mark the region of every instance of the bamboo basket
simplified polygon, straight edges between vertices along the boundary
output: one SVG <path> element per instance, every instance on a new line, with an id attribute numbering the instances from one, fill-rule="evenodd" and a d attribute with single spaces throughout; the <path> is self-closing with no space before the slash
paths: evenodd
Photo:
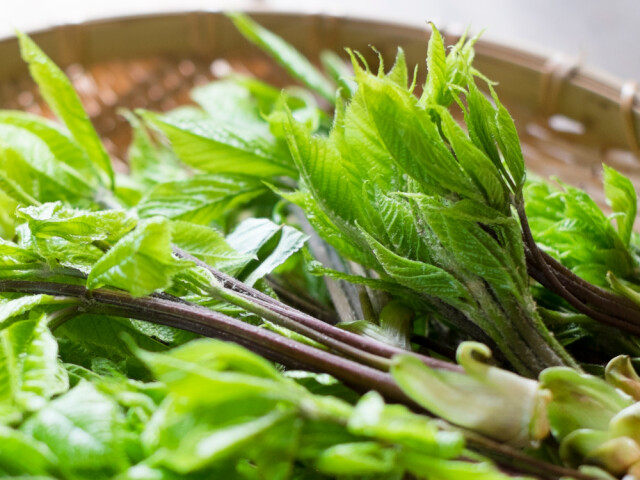
<path id="1" fill-rule="evenodd" d="M 120 108 L 145 108 L 163 111 L 189 102 L 188 90 L 224 74 L 232 68 L 283 86 L 292 82 L 281 69 L 241 37 L 226 17 L 221 12 L 180 12 L 108 19 L 58 27 L 31 33 L 34 40 L 68 73 L 81 96 L 90 116 L 119 169 L 126 169 L 126 152 L 130 134 L 128 125 L 118 112 Z M 631 178 L 636 185 L 640 185 L 640 171 L 637 167 L 640 150 L 638 141 L 640 109 L 637 105 L 636 83 L 619 80 L 581 66 L 559 55 L 551 57 L 481 39 L 477 44 L 475 66 L 491 79 L 498 82 L 497 92 L 514 117 L 519 130 L 528 167 L 542 176 L 555 175 L 587 190 L 600 204 L 604 203 L 601 184 L 601 165 L 604 161 Z M 249 12 L 254 19 L 283 37 L 315 61 L 323 48 L 341 52 L 345 45 L 375 59 L 369 45 L 374 45 L 390 64 L 399 45 L 404 48 L 409 64 L 424 66 L 429 29 L 376 21 L 315 14 Z M 20 56 L 16 38 L 0 40 L 0 108 L 17 109 L 48 115 Z M 460 33 L 443 29 L 447 42 L 455 43 Z"/>

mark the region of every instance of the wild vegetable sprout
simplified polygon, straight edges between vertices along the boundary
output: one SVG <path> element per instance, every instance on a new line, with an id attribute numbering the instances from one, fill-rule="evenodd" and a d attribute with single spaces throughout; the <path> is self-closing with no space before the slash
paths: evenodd
<path id="1" fill-rule="evenodd" d="M 0 472 L 6 477 L 97 479 L 237 478 L 241 479 L 420 478 L 432 480 L 530 478 L 640 478 L 640 431 L 637 427 L 640 380 L 629 358 L 639 355 L 640 320 L 635 189 L 623 175 L 605 166 L 604 189 L 614 214 L 609 219 L 584 192 L 568 185 L 556 187 L 541 180 L 527 180 L 516 128 L 490 81 L 472 67 L 474 39 L 460 41 L 447 52 L 435 26 L 429 43 L 426 84 L 419 86 L 400 49 L 391 68 L 373 71 L 360 53 L 350 51 L 352 71 L 334 53 L 323 54 L 326 76 L 283 40 L 241 15 L 229 15 L 245 37 L 267 52 L 304 86 L 279 90 L 256 79 L 234 75 L 192 91 L 197 107 L 182 107 L 167 113 L 125 112 L 133 128 L 128 175 L 114 173 L 108 156 L 68 79 L 27 36 L 20 35 L 21 51 L 58 122 L 11 110 L 0 113 L 0 232 Z M 320 276 L 341 280 L 325 286 Z"/>

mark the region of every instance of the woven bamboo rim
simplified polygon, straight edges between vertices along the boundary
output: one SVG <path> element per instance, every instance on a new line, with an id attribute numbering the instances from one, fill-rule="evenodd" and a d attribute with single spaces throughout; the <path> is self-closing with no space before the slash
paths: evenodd
<path id="1" fill-rule="evenodd" d="M 206 83 L 231 67 L 282 85 L 290 82 L 280 69 L 245 41 L 220 12 L 180 12 L 108 19 L 58 27 L 31 33 L 34 39 L 72 78 L 99 132 L 103 137 L 116 162 L 125 160 L 129 129 L 117 112 L 120 107 L 164 110 L 189 102 L 188 91 L 195 85 Z M 551 57 L 481 39 L 477 44 L 475 66 L 499 84 L 498 93 L 515 118 L 523 140 L 523 148 L 528 166 L 535 172 L 545 176 L 555 175 L 584 188 L 602 204 L 601 166 L 604 161 L 630 176 L 636 185 L 640 185 L 639 153 L 640 111 L 637 100 L 637 84 L 623 81 L 583 67 L 575 60 L 558 55 Z M 409 63 L 423 65 L 429 31 L 424 28 L 352 18 L 312 14 L 249 12 L 256 20 L 285 38 L 314 60 L 325 47 L 339 52 L 346 46 L 359 50 L 373 58 L 369 45 L 374 45 L 390 63 L 398 46 L 404 47 Z M 47 114 L 20 58 L 16 38 L 0 40 L 0 107 Z M 448 42 L 454 43 L 460 32 L 443 31 Z"/>

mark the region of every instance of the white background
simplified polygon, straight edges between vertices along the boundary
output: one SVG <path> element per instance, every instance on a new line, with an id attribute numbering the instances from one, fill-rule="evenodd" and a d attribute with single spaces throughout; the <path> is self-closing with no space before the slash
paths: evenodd
<path id="1" fill-rule="evenodd" d="M 29 30 L 59 24 L 81 22 L 87 19 L 155 11 L 239 9 L 246 5 L 267 9 L 295 11 L 301 10 L 396 20 L 419 25 L 430 19 L 442 27 L 453 23 L 471 27 L 473 32 L 485 28 L 487 37 L 518 46 L 530 47 L 550 54 L 560 52 L 582 58 L 583 63 L 606 71 L 621 78 L 640 80 L 640 0 L 365 0 L 181 0 L 0 0 L 0 38 L 10 35 L 14 28 Z"/>

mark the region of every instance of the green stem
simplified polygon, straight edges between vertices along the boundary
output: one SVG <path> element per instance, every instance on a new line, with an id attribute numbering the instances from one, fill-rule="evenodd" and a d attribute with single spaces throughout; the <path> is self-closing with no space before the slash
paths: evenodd
<path id="1" fill-rule="evenodd" d="M 42 264 L 33 262 L 32 263 L 10 264 L 4 265 L 0 265 L 0 271 L 23 270 L 37 270 L 42 268 Z"/>
<path id="2" fill-rule="evenodd" d="M 235 305 L 266 319 L 276 324 L 305 336 L 334 350 L 351 358 L 356 359 L 362 363 L 384 371 L 388 371 L 391 363 L 389 359 L 372 354 L 344 343 L 332 337 L 293 320 L 279 313 L 274 309 L 261 304 L 261 300 L 245 296 L 241 294 L 225 288 L 220 283 L 213 283 L 209 289 L 210 294 L 218 299 L 223 300 Z"/>
<path id="3" fill-rule="evenodd" d="M 244 284 L 238 280 L 219 271 L 197 258 L 174 246 L 174 252 L 178 257 L 187 259 L 192 261 L 197 265 L 211 272 L 224 288 L 232 292 L 239 293 L 252 302 L 256 302 L 274 312 L 312 329 L 319 333 L 326 335 L 365 352 L 385 358 L 390 358 L 394 355 L 402 353 L 414 355 L 424 363 L 432 368 L 461 371 L 460 367 L 454 364 L 422 355 L 407 352 L 397 347 L 335 327 L 297 310 L 255 289 Z"/>
<path id="4" fill-rule="evenodd" d="M 47 325 L 52 332 L 54 331 L 62 325 L 67 321 L 80 313 L 79 303 L 78 299 L 75 299 L 77 304 L 57 311 L 50 314 L 47 316 L 48 321 Z"/>

